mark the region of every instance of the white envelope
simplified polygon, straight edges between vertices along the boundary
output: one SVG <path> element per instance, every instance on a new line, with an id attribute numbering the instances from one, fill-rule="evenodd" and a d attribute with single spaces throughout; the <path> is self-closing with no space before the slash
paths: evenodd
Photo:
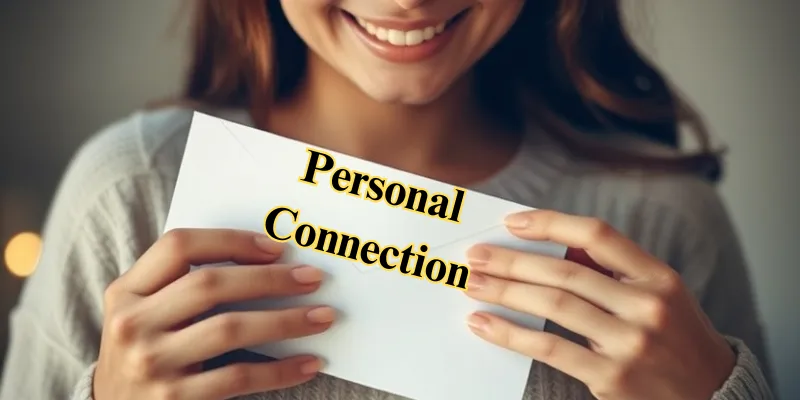
<path id="1" fill-rule="evenodd" d="M 229 305 L 223 309 L 250 309 L 327 304 L 337 309 L 340 317 L 329 331 L 316 336 L 255 347 L 249 350 L 276 358 L 303 353 L 317 354 L 327 361 L 323 373 L 416 400 L 521 400 L 532 359 L 485 342 L 468 329 L 465 318 L 475 310 L 490 310 L 534 329 L 543 329 L 544 320 L 471 300 L 460 290 L 409 276 L 299 247 L 292 242 L 284 261 L 318 266 L 329 275 L 319 292 L 303 297 Z M 566 249 L 558 244 L 523 241 L 510 235 L 501 223 L 506 215 L 531 208 L 467 190 L 458 224 L 334 191 L 330 186 L 330 173 L 317 175 L 318 186 L 300 183 L 313 146 L 195 112 L 165 230 L 180 228 L 236 228 L 264 233 L 264 218 L 276 206 L 287 206 L 299 211 L 298 225 L 304 223 L 330 228 L 368 240 L 399 247 L 429 245 L 428 256 L 466 265 L 465 250 L 478 243 L 492 243 L 564 258 Z M 454 186 L 328 150 L 317 148 L 333 156 L 338 166 L 452 196 Z M 286 235 L 294 226 L 288 217 L 279 218 L 278 232 Z"/>

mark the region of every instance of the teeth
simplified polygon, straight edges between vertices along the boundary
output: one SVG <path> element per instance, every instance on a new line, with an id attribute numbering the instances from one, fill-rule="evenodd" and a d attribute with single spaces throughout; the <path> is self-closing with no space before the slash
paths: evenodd
<path id="1" fill-rule="evenodd" d="M 386 29 L 382 28 L 376 28 L 376 33 L 375 35 L 379 40 L 383 41 L 387 41 L 388 37 L 388 32 Z"/>
<path id="2" fill-rule="evenodd" d="M 446 21 L 437 25 L 409 31 L 404 31 L 392 29 L 388 29 L 374 25 L 360 18 L 356 18 L 359 25 L 363 28 L 371 35 L 382 41 L 388 42 L 393 45 L 398 46 L 413 46 L 418 45 L 433 38 L 444 31 L 446 27 Z"/>

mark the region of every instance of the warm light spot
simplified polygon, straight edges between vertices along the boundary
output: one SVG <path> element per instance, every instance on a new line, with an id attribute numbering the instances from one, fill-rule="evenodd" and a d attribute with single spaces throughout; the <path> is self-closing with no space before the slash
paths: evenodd
<path id="1" fill-rule="evenodd" d="M 5 248 L 4 257 L 6 266 L 10 273 L 19 277 L 27 277 L 33 273 L 37 265 L 41 249 L 41 241 L 40 236 L 34 233 L 26 232 L 15 235 L 8 243 Z"/>

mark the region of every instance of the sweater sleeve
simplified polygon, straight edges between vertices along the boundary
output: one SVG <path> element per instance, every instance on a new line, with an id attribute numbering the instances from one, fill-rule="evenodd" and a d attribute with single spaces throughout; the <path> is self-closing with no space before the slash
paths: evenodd
<path id="1" fill-rule="evenodd" d="M 695 253 L 696 260 L 708 260 L 713 267 L 699 296 L 700 304 L 718 331 L 725 335 L 735 354 L 737 362 L 729 378 L 714 396 L 713 400 L 772 400 L 774 395 L 770 387 L 772 380 L 770 362 L 764 336 L 763 326 L 755 299 L 747 265 L 733 227 L 725 218 L 718 226 L 722 229 L 715 234 L 717 245 Z"/>
<path id="2" fill-rule="evenodd" d="M 726 338 L 734 351 L 736 355 L 736 364 L 730 376 L 723 385 L 714 395 L 711 400 L 772 400 L 774 396 L 768 384 L 768 380 L 764 375 L 756 357 L 744 343 L 739 339 L 728 336 Z"/>
<path id="3" fill-rule="evenodd" d="M 102 323 L 102 299 L 105 288 L 114 278 L 111 244 L 100 239 L 97 234 L 108 229 L 102 226 L 106 223 L 97 208 L 81 212 L 70 208 L 62 194 L 52 209 L 51 216 L 43 235 L 43 250 L 36 271 L 26 282 L 18 304 L 12 311 L 10 321 L 10 339 L 0 400 L 27 399 L 64 399 L 71 393 L 74 385 L 96 357 L 99 347 Z"/>
<path id="4" fill-rule="evenodd" d="M 661 224 L 670 226 L 671 245 L 667 256 L 669 262 L 681 275 L 688 288 L 696 297 L 702 308 L 718 331 L 725 336 L 735 353 L 737 362 L 731 375 L 715 395 L 713 400 L 755 400 L 772 399 L 770 365 L 762 324 L 757 305 L 745 256 L 737 235 L 735 227 L 721 198 L 713 186 L 695 182 L 674 191 L 682 197 L 674 200 L 665 209 L 662 196 L 659 211 Z"/>
<path id="5" fill-rule="evenodd" d="M 753 357 L 752 362 L 761 368 L 763 376 L 772 383 L 771 365 L 762 322 L 751 281 L 748 265 L 731 223 L 726 218 L 715 232 L 713 247 L 710 243 L 706 249 L 699 247 L 690 252 L 697 262 L 707 261 L 713 267 L 710 271 L 706 282 L 698 296 L 702 307 L 719 332 L 738 339 L 735 348 L 747 347 L 746 355 Z M 686 262 L 691 266 L 691 260 Z"/>
<path id="6" fill-rule="evenodd" d="M 130 127 L 121 125 L 111 128 L 111 132 L 98 136 L 82 147 L 68 168 L 57 190 L 42 233 L 43 247 L 35 273 L 28 277 L 17 304 L 10 316 L 10 338 L 0 390 L 0 400 L 37 399 L 62 399 L 89 400 L 91 396 L 93 364 L 98 357 L 103 321 L 103 297 L 106 286 L 135 261 L 137 250 L 137 217 L 145 207 L 134 200 L 146 185 L 142 169 L 134 165 L 139 156 L 134 147 L 127 148 L 116 138 L 130 136 Z"/>
<path id="7" fill-rule="evenodd" d="M 96 364 L 94 362 L 90 367 L 86 368 L 75 385 L 72 392 L 70 400 L 93 400 L 93 381 L 95 368 Z"/>

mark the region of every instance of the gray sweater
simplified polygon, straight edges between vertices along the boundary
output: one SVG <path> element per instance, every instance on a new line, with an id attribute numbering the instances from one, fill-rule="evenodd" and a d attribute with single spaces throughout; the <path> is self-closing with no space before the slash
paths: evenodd
<path id="1" fill-rule="evenodd" d="M 138 112 L 104 129 L 83 146 L 68 169 L 55 198 L 44 232 L 44 246 L 38 269 L 28 281 L 19 302 L 11 316 L 11 339 L 0 394 L 0 400 L 56 399 L 91 400 L 93 366 L 98 355 L 103 315 L 102 297 L 105 287 L 130 266 L 161 235 L 177 176 L 192 112 L 176 108 L 154 111 Z M 612 172 L 572 157 L 541 135 L 532 135 L 527 145 L 503 171 L 472 189 L 534 207 L 602 218 L 677 270 L 720 332 L 726 335 L 737 356 L 737 364 L 731 376 L 715 396 L 715 400 L 771 399 L 764 339 L 746 267 L 735 232 L 724 207 L 713 187 L 696 177 L 680 175 L 650 175 L 642 171 Z M 325 375 L 301 386 L 282 391 L 249 396 L 250 400 L 305 399 L 312 400 L 397 400 L 396 396 Z M 567 400 L 592 398 L 583 384 L 545 365 L 533 362 L 524 400 Z M 240 123 L 250 123 L 245 112 L 237 111 L 217 112 L 219 116 Z"/>

